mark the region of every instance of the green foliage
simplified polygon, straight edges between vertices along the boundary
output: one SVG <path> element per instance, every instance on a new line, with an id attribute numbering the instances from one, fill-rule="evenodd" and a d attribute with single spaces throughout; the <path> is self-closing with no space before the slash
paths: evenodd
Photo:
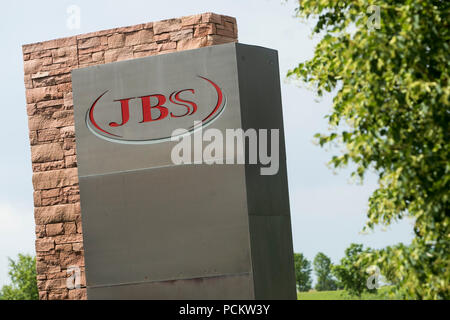
<path id="1" fill-rule="evenodd" d="M 327 117 L 331 128 L 331 133 L 315 135 L 320 145 L 339 145 L 344 147 L 340 154 L 333 156 L 331 163 L 336 169 L 351 162 L 357 166 L 352 175 L 362 180 L 368 170 L 374 169 L 379 177 L 379 185 L 369 199 L 367 229 L 373 229 L 375 225 L 386 225 L 409 216 L 414 222 L 414 238 L 409 246 L 399 245 L 374 252 L 366 258 L 380 267 L 383 275 L 391 279 L 396 286 L 396 290 L 407 298 L 420 299 L 450 299 L 450 216 L 449 211 L 450 169 L 449 154 L 450 129 L 449 87 L 450 53 L 450 1 L 440 0 L 419 1 L 415 0 L 301 0 L 297 10 L 298 16 L 304 18 L 317 17 L 314 33 L 321 35 L 321 42 L 316 46 L 314 56 L 311 60 L 301 63 L 287 74 L 312 85 L 320 96 L 325 92 L 334 92 L 332 111 Z M 367 13 L 369 5 L 378 5 L 381 24 L 378 29 L 367 28 L 373 21 L 373 13 Z"/>
<path id="2" fill-rule="evenodd" d="M 352 243 L 345 251 L 345 255 L 341 260 L 339 265 L 333 266 L 332 271 L 344 289 L 351 295 L 361 297 L 364 292 L 375 293 L 377 288 L 369 289 L 367 285 L 367 280 L 370 275 L 367 270 L 370 266 L 370 265 L 362 263 L 361 256 L 365 253 L 370 253 L 371 249 L 364 249 L 362 244 L 356 244 Z"/>
<path id="3" fill-rule="evenodd" d="M 19 254 L 16 261 L 9 259 L 9 274 L 11 282 L 11 285 L 4 285 L 0 292 L 0 300 L 38 300 L 38 292 L 36 276 L 36 261 L 34 257 L 27 255 Z"/>
<path id="4" fill-rule="evenodd" d="M 312 286 L 311 271 L 312 271 L 311 264 L 307 259 L 302 253 L 294 253 L 294 260 L 295 272 L 297 287 L 298 291 L 302 292 L 310 290 Z"/>
<path id="5" fill-rule="evenodd" d="M 320 251 L 315 257 L 313 262 L 314 270 L 316 274 L 317 278 L 317 283 L 315 287 L 316 290 L 318 291 L 337 290 L 337 284 L 335 280 L 332 276 L 331 270 L 332 266 L 330 258 Z"/>

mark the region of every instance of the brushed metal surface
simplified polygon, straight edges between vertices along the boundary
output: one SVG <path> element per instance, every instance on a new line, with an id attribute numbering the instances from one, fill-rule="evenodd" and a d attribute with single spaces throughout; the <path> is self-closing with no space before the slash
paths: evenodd
<path id="1" fill-rule="evenodd" d="M 287 183 L 277 51 L 264 48 L 232 43 L 222 45 L 95 66 L 76 70 L 72 72 L 78 168 L 80 188 L 88 299 L 295 299 L 295 279 L 293 275 L 292 241 Z M 95 115 L 103 126 L 124 137 L 142 139 L 167 136 L 175 128 L 188 128 L 194 119 L 202 119 L 217 99 L 217 94 L 208 83 L 199 79 L 199 75 L 209 78 L 219 85 L 226 99 L 226 108 L 207 128 L 219 129 L 225 137 L 225 129 L 280 129 L 280 166 L 277 176 L 260 176 L 260 165 L 174 165 L 169 157 L 176 142 L 165 141 L 149 144 L 128 144 L 106 139 L 88 128 L 86 118 L 94 100 L 105 92 L 104 99 L 99 100 Z M 113 100 L 159 93 L 168 97 L 172 91 L 194 88 L 199 113 L 190 118 L 167 118 L 159 122 L 139 123 L 142 114 L 140 100 L 130 101 L 130 119 L 126 126 L 119 128 L 108 127 L 110 121 L 121 122 L 120 103 Z"/>
<path id="2" fill-rule="evenodd" d="M 261 164 L 247 164 L 245 170 L 246 180 L 246 189 L 248 209 L 253 273 L 256 299 L 296 299 L 295 276 L 287 174 L 285 144 L 280 89 L 278 58 L 277 52 L 270 49 L 252 46 L 239 46 L 237 48 L 237 59 L 242 122 L 243 128 L 276 129 L 280 130 L 279 153 L 279 169 L 277 175 L 260 175 Z"/>
<path id="3" fill-rule="evenodd" d="M 81 196 L 83 200 L 83 225 L 87 281 L 88 286 L 111 285 L 118 283 L 128 283 L 174 279 L 196 278 L 208 275 L 219 275 L 247 273 L 251 272 L 247 212 L 245 192 L 244 166 L 230 165 L 193 165 L 141 170 L 132 172 L 85 177 L 80 178 Z"/>
<path id="4" fill-rule="evenodd" d="M 178 142 L 170 142 L 140 145 L 114 143 L 95 136 L 86 126 L 86 115 L 95 100 L 103 93 L 108 90 L 104 97 L 99 101 L 95 111 L 99 113 L 98 117 L 111 132 L 121 134 L 125 131 L 135 131 L 144 137 L 156 137 L 161 130 L 160 136 L 170 135 L 174 129 L 191 127 L 195 120 L 200 120 L 205 113 L 204 109 L 208 110 L 218 96 L 207 82 L 198 78 L 199 75 L 211 79 L 221 87 L 226 99 L 226 109 L 208 128 L 216 128 L 223 131 L 227 128 L 241 128 L 236 60 L 234 43 L 223 45 L 111 63 L 73 70 L 72 79 L 77 148 L 77 156 L 79 175 L 83 176 L 162 166 L 173 165 L 170 156 L 172 148 Z M 127 124 L 119 128 L 107 127 L 109 122 L 121 122 L 121 103 L 113 100 L 159 93 L 168 96 L 173 90 L 197 88 L 194 100 L 198 105 L 198 112 L 193 115 L 180 118 L 167 117 L 162 120 L 144 123 L 139 123 L 142 119 L 141 103 L 138 99 L 130 100 L 130 118 Z M 180 107 L 167 102 L 166 106 L 175 113 Z"/>
<path id="5" fill-rule="evenodd" d="M 88 287 L 88 299 L 110 299 L 114 300 L 123 299 L 132 299 L 136 300 L 151 299 L 157 300 L 172 299 L 195 300 L 201 299 L 216 300 L 220 299 L 233 300 L 241 300 L 254 299 L 253 286 L 253 281 L 250 275 L 246 274 L 238 275 L 216 276 L 201 278 L 174 280 L 155 282 L 150 282 L 131 284 L 103 287 Z"/>

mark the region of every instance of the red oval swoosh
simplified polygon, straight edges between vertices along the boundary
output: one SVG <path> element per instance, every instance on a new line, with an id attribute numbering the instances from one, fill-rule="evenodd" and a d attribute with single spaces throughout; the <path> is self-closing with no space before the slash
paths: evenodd
<path id="1" fill-rule="evenodd" d="M 96 104 L 100 99 L 105 94 L 109 91 L 107 90 L 96 99 L 93 104 L 89 110 L 89 118 L 91 123 L 99 130 L 107 134 L 117 137 L 121 137 L 121 136 L 110 133 L 100 127 L 96 122 L 93 115 L 94 109 Z"/>

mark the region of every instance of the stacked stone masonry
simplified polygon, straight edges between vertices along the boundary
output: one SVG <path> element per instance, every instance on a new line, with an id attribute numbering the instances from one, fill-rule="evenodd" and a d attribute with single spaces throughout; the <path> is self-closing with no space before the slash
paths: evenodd
<path id="1" fill-rule="evenodd" d="M 86 299 L 86 283 L 84 269 L 84 258 L 76 152 L 71 80 L 71 71 L 77 68 L 166 53 L 237 41 L 237 28 L 235 18 L 211 13 L 202 14 L 119 28 L 37 43 L 23 45 L 24 77 L 32 161 L 36 234 L 36 262 L 39 299 Z M 81 272 L 80 288 L 69 289 L 66 282 L 72 273 L 68 267 L 78 267 Z"/>

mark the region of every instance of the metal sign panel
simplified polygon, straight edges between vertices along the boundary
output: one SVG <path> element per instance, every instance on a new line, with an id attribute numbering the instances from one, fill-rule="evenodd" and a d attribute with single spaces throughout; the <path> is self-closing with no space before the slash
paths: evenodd
<path id="1" fill-rule="evenodd" d="M 177 142 L 170 139 L 175 129 L 184 129 L 178 138 L 201 135 L 203 129 L 214 128 L 226 135 L 226 129 L 253 128 L 282 128 L 281 106 L 276 51 L 233 43 L 228 44 L 83 68 L 72 72 L 78 167 L 80 189 L 88 298 L 155 298 L 212 299 L 295 298 L 295 281 L 293 274 L 292 245 L 285 165 L 284 144 L 282 139 L 280 171 L 274 176 L 260 176 L 256 165 L 236 164 L 174 164 L 170 155 Z M 265 101 L 256 106 L 250 95 L 259 94 Z M 238 147 L 234 155 L 235 160 L 245 151 Z M 280 274 L 271 265 L 279 265 Z M 273 242 L 267 245 L 265 236 Z M 266 192 L 273 188 L 273 195 Z"/>

